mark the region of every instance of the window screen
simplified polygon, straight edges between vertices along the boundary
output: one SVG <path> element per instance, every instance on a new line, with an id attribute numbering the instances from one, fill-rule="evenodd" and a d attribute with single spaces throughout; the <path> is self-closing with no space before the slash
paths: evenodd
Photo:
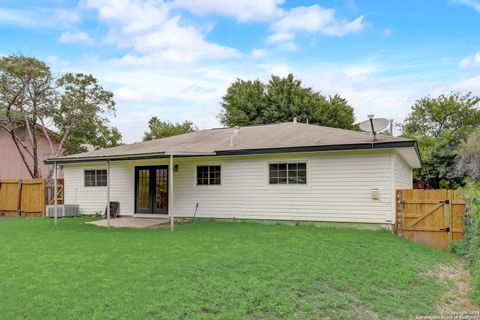
<path id="1" fill-rule="evenodd" d="M 306 169 L 306 163 L 275 163 L 269 165 L 269 184 L 307 184 Z"/>
<path id="2" fill-rule="evenodd" d="M 221 166 L 197 166 L 197 185 L 220 185 L 221 183 Z"/>
<path id="3" fill-rule="evenodd" d="M 85 187 L 108 186 L 107 185 L 107 170 L 85 170 L 84 173 L 84 177 Z"/>

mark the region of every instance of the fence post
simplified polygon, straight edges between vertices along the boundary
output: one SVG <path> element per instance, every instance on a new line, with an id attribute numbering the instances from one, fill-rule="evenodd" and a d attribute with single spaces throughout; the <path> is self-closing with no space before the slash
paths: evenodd
<path id="1" fill-rule="evenodd" d="M 449 246 L 450 246 L 453 239 L 453 231 L 454 223 L 452 205 L 454 199 L 452 190 L 448 190 L 448 198 L 449 202 L 448 203 L 449 221 Z"/>
<path id="2" fill-rule="evenodd" d="M 395 190 L 395 227 L 394 234 L 398 234 L 398 190 Z"/>
<path id="3" fill-rule="evenodd" d="M 46 198 L 47 194 L 46 185 L 46 179 L 42 179 L 41 186 L 41 191 L 43 196 L 42 197 L 42 213 L 44 217 L 46 214 Z"/>
<path id="4" fill-rule="evenodd" d="M 18 218 L 19 217 L 21 216 L 21 208 L 22 190 L 22 181 L 21 178 L 18 182 L 18 197 L 17 210 L 16 214 Z"/>
<path id="5" fill-rule="evenodd" d="M 400 234 L 404 232 L 401 232 L 403 228 L 403 223 L 402 218 L 403 220 L 401 209 L 402 211 L 402 191 L 400 190 L 396 190 L 395 195 L 395 218 L 396 216 L 395 223 L 395 234 L 398 235 L 400 230 Z"/>

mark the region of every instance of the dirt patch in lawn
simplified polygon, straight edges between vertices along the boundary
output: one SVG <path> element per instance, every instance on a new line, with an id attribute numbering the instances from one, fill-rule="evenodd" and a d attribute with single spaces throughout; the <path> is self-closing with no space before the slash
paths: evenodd
<path id="1" fill-rule="evenodd" d="M 469 272 L 466 268 L 464 260 L 456 259 L 453 263 L 445 264 L 439 264 L 436 268 L 425 273 L 422 275 L 434 277 L 441 281 L 445 282 L 448 288 L 441 297 L 436 305 L 437 309 L 440 314 L 446 314 L 451 312 L 468 311 L 476 311 L 480 308 L 471 303 L 469 297 L 471 293 L 471 276 Z"/>

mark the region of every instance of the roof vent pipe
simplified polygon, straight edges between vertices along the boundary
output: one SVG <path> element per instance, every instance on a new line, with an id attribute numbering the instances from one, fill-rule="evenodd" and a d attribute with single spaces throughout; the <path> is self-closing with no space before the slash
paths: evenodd
<path id="1" fill-rule="evenodd" d="M 234 136 L 239 134 L 239 132 L 240 128 L 237 126 L 236 125 L 233 129 L 233 132 L 231 136 L 230 142 L 230 146 L 233 147 L 234 143 L 233 144 Z"/>

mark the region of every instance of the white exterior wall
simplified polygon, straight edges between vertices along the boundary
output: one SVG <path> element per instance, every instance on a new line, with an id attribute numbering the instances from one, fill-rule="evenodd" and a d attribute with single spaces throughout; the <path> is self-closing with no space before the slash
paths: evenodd
<path id="1" fill-rule="evenodd" d="M 384 224 L 393 219 L 393 189 L 403 183 L 406 187 L 408 169 L 401 169 L 405 163 L 391 150 L 370 150 L 366 151 L 353 151 L 234 156 L 199 158 L 180 158 L 173 160 L 179 167 L 179 171 L 174 173 L 174 216 L 192 217 L 198 202 L 197 217 L 260 219 L 380 223 Z M 107 163 L 89 163 L 65 165 L 65 204 L 79 204 L 81 214 L 93 214 L 97 211 L 104 211 L 106 204 L 106 187 L 84 187 L 84 169 L 105 168 Z M 111 201 L 120 201 L 120 215 L 134 215 L 134 167 L 144 165 L 168 165 L 168 159 L 111 162 Z M 307 162 L 307 185 L 268 185 L 268 166 L 269 162 Z M 217 164 L 221 165 L 222 184 L 218 186 L 196 186 L 196 165 Z M 380 200 L 371 199 L 371 188 L 378 188 L 380 192 Z M 397 161 L 398 163 L 398 185 L 397 182 Z M 391 182 L 395 174 L 395 183 Z"/>
<path id="2" fill-rule="evenodd" d="M 401 157 L 398 153 L 394 152 L 393 151 L 394 171 L 394 183 L 395 189 L 409 189 L 413 188 L 413 173 L 412 169 Z"/>

